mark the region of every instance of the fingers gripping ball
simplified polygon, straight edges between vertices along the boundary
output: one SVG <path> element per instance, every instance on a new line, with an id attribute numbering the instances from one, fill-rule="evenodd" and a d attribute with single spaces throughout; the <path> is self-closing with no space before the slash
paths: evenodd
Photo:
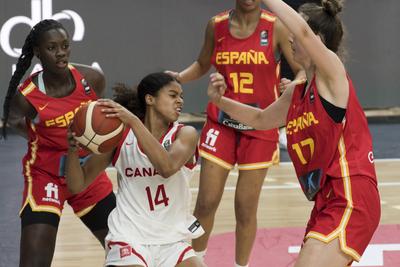
<path id="1" fill-rule="evenodd" d="M 72 130 L 75 134 L 75 138 L 80 144 L 94 153 L 99 154 L 111 151 L 112 149 L 116 147 L 122 138 L 124 125 L 118 118 L 107 118 L 101 110 L 102 108 L 96 105 L 96 101 L 88 103 L 90 104 L 81 107 L 75 115 L 72 125 Z"/>

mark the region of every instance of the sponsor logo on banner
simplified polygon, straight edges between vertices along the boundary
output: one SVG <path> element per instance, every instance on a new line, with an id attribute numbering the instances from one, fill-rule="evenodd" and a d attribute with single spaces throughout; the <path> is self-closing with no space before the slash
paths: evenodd
<path id="1" fill-rule="evenodd" d="M 72 38 L 73 41 L 82 41 L 84 36 L 85 28 L 83 20 L 78 13 L 72 10 L 63 10 L 60 12 L 53 14 L 52 4 L 52 0 L 31 0 L 31 17 L 23 16 L 16 16 L 12 17 L 5 22 L 2 26 L 0 32 L 0 44 L 4 52 L 8 55 L 12 57 L 19 57 L 21 53 L 21 48 L 16 48 L 11 46 L 10 42 L 10 38 L 13 30 L 17 25 L 21 24 L 25 24 L 31 27 L 31 28 L 39 22 L 44 19 L 65 20 L 72 20 L 75 28 Z"/>
<path id="2" fill-rule="evenodd" d="M 20 25 L 26 25 L 32 28 L 40 21 L 46 19 L 53 19 L 58 21 L 67 20 L 72 21 L 73 25 L 73 31 L 69 33 L 72 35 L 72 41 L 78 42 L 83 40 L 85 33 L 85 24 L 81 16 L 76 11 L 68 9 L 61 10 L 61 11 L 53 14 L 53 0 L 31 0 L 31 15 L 30 16 L 19 15 L 13 16 L 6 21 L 0 28 L 0 45 L 5 54 L 14 58 L 18 58 L 21 54 L 21 47 L 13 47 L 10 41 L 12 38 L 12 34 L 15 33 L 16 27 Z M 33 66 L 31 73 L 36 72 L 42 69 L 40 63 Z M 101 67 L 97 62 L 93 62 L 91 66 L 101 71 Z M 17 64 L 13 64 L 11 68 L 11 72 L 14 73 Z"/>

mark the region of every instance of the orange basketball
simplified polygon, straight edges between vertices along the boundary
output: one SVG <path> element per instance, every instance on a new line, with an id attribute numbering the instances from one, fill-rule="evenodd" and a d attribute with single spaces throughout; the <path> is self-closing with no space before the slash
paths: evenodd
<path id="1" fill-rule="evenodd" d="M 99 154 L 111 151 L 114 148 L 118 145 L 122 137 L 124 125 L 118 118 L 107 118 L 103 112 L 101 111 L 102 107 L 96 105 L 96 101 L 95 101 L 81 107 L 75 115 L 71 127 L 72 131 L 76 134 L 75 138 L 80 144 L 94 153 Z"/>

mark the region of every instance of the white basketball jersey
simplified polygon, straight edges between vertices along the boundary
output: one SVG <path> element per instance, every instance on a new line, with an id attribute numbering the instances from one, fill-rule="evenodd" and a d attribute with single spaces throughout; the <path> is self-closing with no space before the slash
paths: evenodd
<path id="1" fill-rule="evenodd" d="M 131 128 L 120 146 L 114 159 L 114 165 L 118 171 L 118 191 L 116 195 L 117 205 L 108 218 L 109 234 L 106 240 L 124 240 L 133 244 L 166 244 L 198 237 L 204 232 L 196 218 L 191 215 L 191 195 L 189 187 L 189 182 L 193 174 L 194 163 L 190 166 L 184 166 L 172 176 L 165 178 L 159 175 L 148 158 L 139 147 L 137 139 Z M 170 128 L 160 142 L 167 151 L 174 140 L 177 132 L 183 125 L 175 123 Z"/>

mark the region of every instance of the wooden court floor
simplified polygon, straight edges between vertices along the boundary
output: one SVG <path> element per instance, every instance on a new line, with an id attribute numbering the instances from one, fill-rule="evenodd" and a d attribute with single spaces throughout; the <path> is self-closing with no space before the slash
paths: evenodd
<path id="1" fill-rule="evenodd" d="M 298 185 L 291 163 L 281 163 L 280 166 L 272 167 L 266 177 L 260 199 L 258 213 L 258 228 L 291 227 L 305 227 L 312 204 L 307 201 Z M 104 252 L 97 241 L 79 220 L 74 215 L 70 207 L 66 206 L 60 225 L 55 254 L 52 267 L 79 267 L 83 266 L 92 267 L 103 266 Z M 399 177 L 400 169 L 400 159 L 388 160 L 377 160 L 376 165 L 382 204 L 382 211 L 381 224 L 398 224 L 400 220 L 400 199 L 399 195 L 400 183 Z M 234 192 L 237 176 L 237 171 L 233 169 L 228 179 L 223 197 L 217 213 L 213 233 L 234 232 L 235 222 L 233 204 Z M 197 195 L 199 174 L 197 170 L 191 184 L 193 195 L 192 205 L 194 205 Z M 113 182 L 115 182 L 115 170 L 110 171 Z"/>

